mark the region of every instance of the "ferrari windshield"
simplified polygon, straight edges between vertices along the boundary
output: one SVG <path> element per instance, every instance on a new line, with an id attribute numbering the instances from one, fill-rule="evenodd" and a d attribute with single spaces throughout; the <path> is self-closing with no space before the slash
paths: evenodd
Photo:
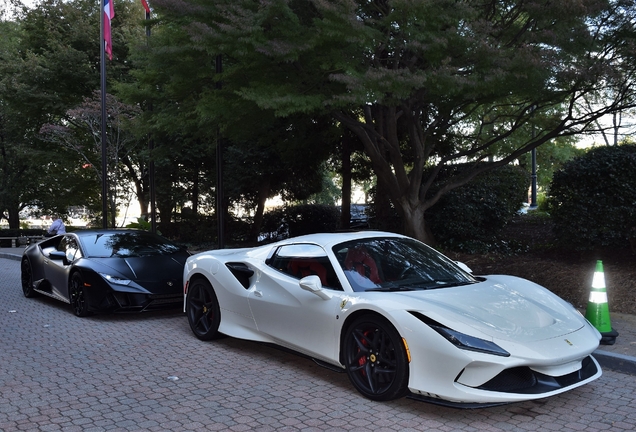
<path id="1" fill-rule="evenodd" d="M 101 257 L 119 257 L 121 258 L 132 257 L 166 255 L 180 251 L 179 247 L 160 236 L 155 235 L 151 233 L 142 231 L 120 231 L 122 232 L 102 233 L 97 233 L 89 235 L 84 235 L 80 237 L 86 256 L 94 258 Z"/>
<path id="2" fill-rule="evenodd" d="M 350 241 L 336 245 L 333 250 L 350 284 L 355 291 L 398 291 L 445 288 L 475 283 L 476 279 L 460 268 L 456 264 L 433 249 L 417 241 L 407 238 L 392 238 L 374 238 Z"/>

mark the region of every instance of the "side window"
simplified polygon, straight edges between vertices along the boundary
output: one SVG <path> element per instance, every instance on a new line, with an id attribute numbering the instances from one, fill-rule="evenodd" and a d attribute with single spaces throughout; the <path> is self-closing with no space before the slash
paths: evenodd
<path id="1" fill-rule="evenodd" d="M 295 244 L 293 245 L 286 245 L 279 247 L 268 261 L 270 266 L 288 275 L 298 279 L 311 275 L 316 275 L 320 277 L 323 287 L 340 290 L 343 289 L 328 258 L 325 251 L 320 246 L 309 244 Z"/>
<path id="2" fill-rule="evenodd" d="M 82 255 L 77 243 L 76 239 L 72 236 L 68 236 L 68 235 L 63 237 L 59 244 L 57 248 L 58 251 L 62 251 L 66 254 L 66 259 L 70 262 L 74 261 L 77 259 L 81 258 Z"/>

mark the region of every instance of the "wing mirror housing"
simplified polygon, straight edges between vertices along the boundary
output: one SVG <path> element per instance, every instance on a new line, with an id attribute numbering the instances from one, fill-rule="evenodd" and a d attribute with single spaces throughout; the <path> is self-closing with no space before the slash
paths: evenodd
<path id="1" fill-rule="evenodd" d="M 321 281 L 319 276 L 314 275 L 303 277 L 299 282 L 300 287 L 304 290 L 312 293 L 324 300 L 328 300 L 332 297 L 328 293 L 323 290 Z"/>
<path id="2" fill-rule="evenodd" d="M 471 274 L 473 273 L 471 268 L 466 265 L 465 263 L 458 261 L 456 261 L 457 266 L 466 272 Z"/>
<path id="3" fill-rule="evenodd" d="M 49 253 L 49 258 L 52 260 L 63 261 L 64 265 L 68 265 L 68 261 L 66 255 L 66 253 L 62 251 L 55 250 Z"/>

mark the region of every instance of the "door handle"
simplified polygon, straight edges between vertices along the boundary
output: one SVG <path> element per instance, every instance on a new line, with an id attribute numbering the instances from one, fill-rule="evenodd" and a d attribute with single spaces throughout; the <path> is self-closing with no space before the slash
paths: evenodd
<path id="1" fill-rule="evenodd" d="M 257 290 L 254 291 L 254 296 L 257 297 L 263 297 L 263 295 L 261 291 Z"/>

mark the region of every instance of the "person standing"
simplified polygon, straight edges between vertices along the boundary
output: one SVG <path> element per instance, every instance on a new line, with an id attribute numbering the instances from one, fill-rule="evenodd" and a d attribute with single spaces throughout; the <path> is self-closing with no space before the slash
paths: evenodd
<path id="1" fill-rule="evenodd" d="M 48 230 L 48 234 L 52 236 L 66 233 L 65 226 L 62 220 L 59 216 L 60 215 L 54 215 L 53 218 L 54 220 Z"/>

